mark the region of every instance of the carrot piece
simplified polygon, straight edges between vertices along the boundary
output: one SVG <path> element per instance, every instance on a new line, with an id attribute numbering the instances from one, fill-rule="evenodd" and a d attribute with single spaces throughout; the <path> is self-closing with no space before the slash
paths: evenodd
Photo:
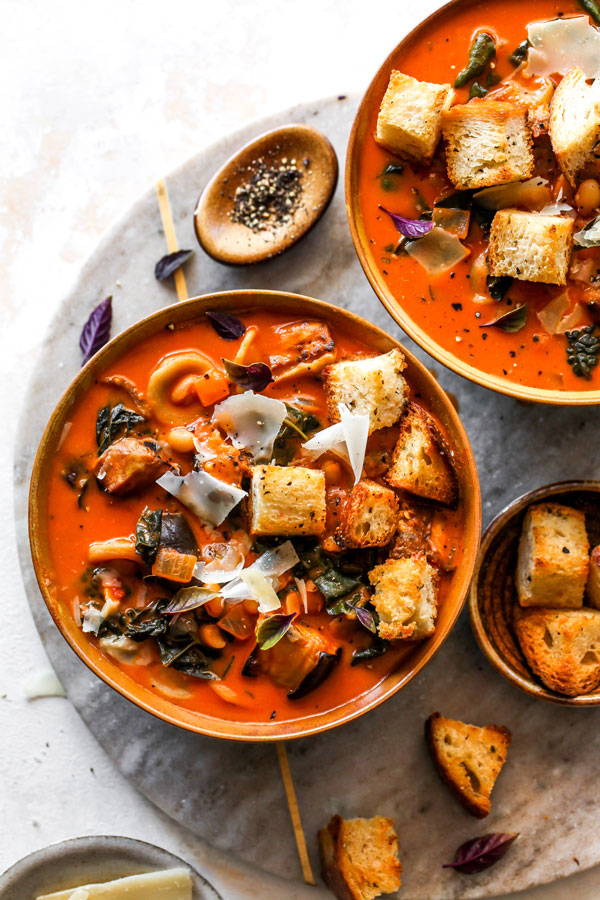
<path id="1" fill-rule="evenodd" d="M 292 590 L 287 593 L 285 599 L 285 605 L 287 614 L 295 613 L 301 616 L 304 612 L 303 604 L 300 595 L 298 591 Z"/>
<path id="2" fill-rule="evenodd" d="M 202 405 L 206 407 L 215 404 L 229 395 L 229 381 L 225 373 L 214 367 L 203 375 L 195 377 L 195 391 Z"/>
<path id="3" fill-rule="evenodd" d="M 195 566 L 197 562 L 197 556 L 190 554 L 183 554 L 171 548 L 163 548 L 159 550 L 152 568 L 152 575 L 180 583 L 187 583 L 191 580 Z"/>

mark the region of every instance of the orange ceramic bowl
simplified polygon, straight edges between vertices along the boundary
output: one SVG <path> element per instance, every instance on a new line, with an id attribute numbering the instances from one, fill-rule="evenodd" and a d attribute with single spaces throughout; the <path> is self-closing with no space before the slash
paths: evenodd
<path id="1" fill-rule="evenodd" d="M 73 650 L 94 673 L 131 702 L 171 724 L 210 736 L 249 741 L 266 741 L 301 737 L 323 731 L 352 720 L 378 705 L 402 688 L 431 658 L 445 640 L 462 608 L 473 572 L 479 543 L 481 523 L 481 502 L 477 472 L 469 442 L 454 406 L 428 370 L 403 347 L 407 361 L 406 378 L 444 426 L 455 452 L 461 500 L 465 520 L 464 552 L 450 584 L 448 595 L 441 606 L 435 635 L 416 646 L 398 668 L 368 691 L 335 708 L 301 718 L 268 722 L 241 722 L 221 719 L 181 707 L 138 683 L 108 659 L 87 638 L 76 624 L 70 611 L 60 607 L 54 587 L 47 524 L 47 500 L 50 468 L 48 464 L 56 451 L 71 411 L 102 371 L 148 337 L 162 330 L 170 323 L 181 324 L 196 320 L 205 309 L 241 312 L 256 307 L 286 312 L 293 316 L 325 318 L 334 334 L 337 325 L 367 343 L 377 352 L 385 352 L 399 345 L 383 331 L 351 313 L 323 302 L 293 294 L 271 291 L 232 291 L 195 298 L 161 310 L 142 320 L 116 337 L 94 356 L 75 378 L 59 402 L 43 435 L 35 460 L 31 479 L 29 505 L 29 532 L 33 563 L 41 592 L 56 625 Z"/>
<path id="2" fill-rule="evenodd" d="M 404 290 L 392 289 L 384 271 L 386 264 L 381 262 L 382 240 L 375 240 L 373 224 L 366 221 L 361 201 L 361 170 L 366 164 L 378 111 L 389 80 L 391 70 L 396 68 L 418 78 L 438 83 L 451 82 L 465 61 L 464 57 L 473 31 L 484 26 L 494 32 L 494 25 L 503 36 L 508 32 L 512 48 L 526 37 L 524 24 L 517 29 L 510 25 L 517 8 L 526 21 L 554 18 L 558 9 L 566 15 L 581 14 L 581 8 L 571 0 L 560 6 L 552 0 L 510 0 L 509 4 L 499 4 L 491 0 L 451 0 L 412 30 L 394 49 L 380 67 L 367 89 L 355 117 L 347 149 L 345 179 L 346 206 L 353 242 L 362 267 L 373 289 L 389 313 L 409 336 L 433 357 L 453 371 L 480 385 L 523 400 L 562 405 L 591 405 L 600 403 L 600 390 L 587 388 L 588 382 L 582 381 L 581 390 L 562 390 L 521 383 L 502 374 L 500 367 L 493 373 L 468 362 L 452 351 L 450 342 L 457 336 L 464 341 L 463 327 L 449 326 L 445 319 L 435 325 L 439 332 L 451 333 L 450 340 L 435 336 L 433 323 L 424 328 L 414 314 L 418 302 L 427 302 L 429 298 L 415 295 L 413 299 L 413 314 L 407 309 L 411 284 L 406 276 Z M 454 74 L 447 64 L 445 47 L 462 47 Z M 419 294 L 444 291 L 444 283 L 423 284 L 419 280 Z M 426 58 L 420 57 L 416 71 L 414 50 L 425 47 Z M 394 198 L 401 195 L 392 192 L 384 195 L 393 209 Z M 546 361 L 544 371 L 554 373 L 553 362 Z M 411 54 L 411 61 L 404 68 L 406 57 Z M 536 357 L 542 367 L 544 357 Z M 384 198 L 378 195 L 375 205 Z M 507 370 L 512 363 L 510 359 L 506 363 Z M 515 350 L 519 342 L 515 338 Z"/>

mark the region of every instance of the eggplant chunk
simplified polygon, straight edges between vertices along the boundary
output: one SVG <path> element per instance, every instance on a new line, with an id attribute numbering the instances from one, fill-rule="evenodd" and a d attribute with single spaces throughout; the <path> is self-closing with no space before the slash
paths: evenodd
<path id="1" fill-rule="evenodd" d="M 152 440 L 144 440 L 132 437 L 125 437 L 110 445 L 104 453 L 99 458 L 96 470 L 96 477 L 102 488 L 109 493 L 123 495 L 140 489 L 155 481 L 164 469 L 165 465 L 158 453 L 159 446 Z"/>
<path id="2" fill-rule="evenodd" d="M 288 690 L 289 699 L 299 699 L 320 685 L 330 674 L 341 655 L 341 649 L 334 647 L 322 634 L 307 626 L 294 624 L 283 638 L 269 650 L 256 649 L 251 656 L 246 665 L 244 674 L 254 675 L 257 671 L 268 676 L 275 684 Z"/>
<path id="3" fill-rule="evenodd" d="M 175 550 L 181 554 L 194 555 L 198 554 L 197 542 L 190 526 L 184 515 L 180 513 L 171 513 L 163 511 L 162 515 L 159 546 L 166 549 Z"/>

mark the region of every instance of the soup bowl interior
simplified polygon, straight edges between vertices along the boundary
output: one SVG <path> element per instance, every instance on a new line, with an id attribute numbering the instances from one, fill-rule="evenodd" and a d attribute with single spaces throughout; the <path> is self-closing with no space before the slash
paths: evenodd
<path id="1" fill-rule="evenodd" d="M 230 291 L 191 299 L 160 311 L 142 320 L 113 339 L 77 375 L 59 402 L 45 430 L 35 460 L 31 480 L 29 506 L 29 529 L 32 558 L 40 590 L 55 623 L 70 646 L 93 672 L 130 701 L 167 722 L 197 732 L 224 738 L 256 741 L 294 738 L 325 730 L 349 721 L 381 703 L 401 688 L 423 667 L 445 640 L 462 607 L 472 575 L 480 535 L 481 505 L 477 472 L 467 437 L 453 405 L 428 370 L 403 348 L 407 362 L 406 377 L 415 394 L 420 397 L 445 428 L 456 454 L 457 472 L 465 525 L 463 544 L 464 550 L 439 613 L 437 628 L 433 636 L 420 644 L 386 677 L 371 689 L 334 708 L 296 719 L 255 722 L 229 721 L 182 707 L 135 681 L 101 652 L 75 622 L 73 615 L 58 600 L 49 542 L 47 497 L 51 474 L 51 461 L 57 450 L 73 409 L 105 369 L 123 357 L 140 343 L 171 326 L 196 322 L 206 309 L 243 313 L 258 309 L 326 320 L 335 336 L 336 326 L 367 344 L 376 352 L 385 352 L 400 345 L 380 329 L 344 310 L 303 296 L 272 291 Z"/>
<path id="2" fill-rule="evenodd" d="M 433 357 L 453 371 L 476 383 L 501 393 L 534 402 L 568 405 L 592 405 L 600 402 L 600 390 L 590 389 L 584 381 L 581 390 L 566 390 L 529 385 L 507 377 L 510 359 L 503 374 L 500 364 L 497 372 L 487 371 L 467 362 L 434 336 L 431 329 L 424 328 L 407 309 L 406 291 L 393 290 L 379 258 L 383 252 L 374 239 L 371 225 L 366 221 L 361 196 L 361 173 L 365 164 L 365 149 L 372 139 L 378 110 L 387 87 L 392 69 L 398 68 L 410 75 L 436 82 L 452 81 L 456 74 L 446 67 L 444 76 L 438 73 L 432 74 L 426 62 L 420 67 L 425 70 L 415 74 L 410 65 L 403 69 L 403 58 L 423 46 L 426 61 L 441 52 L 439 46 L 430 46 L 431 29 L 445 35 L 450 47 L 454 46 L 458 32 L 457 15 L 469 15 L 467 30 L 492 24 L 485 17 L 490 4 L 479 0 L 451 0 L 412 30 L 394 49 L 380 67 L 367 89 L 355 117 L 347 148 L 345 178 L 345 191 L 348 220 L 356 252 L 367 278 L 382 304 L 407 334 Z M 544 19 L 551 4 L 537 6 L 531 2 L 531 20 Z M 497 15 L 511 18 L 506 4 L 496 5 Z M 460 22 L 460 41 L 468 41 L 464 21 Z M 430 290 L 443 292 L 444 286 L 430 281 Z M 393 205 L 395 193 L 386 193 L 386 206 Z M 575 4 L 569 3 L 565 15 L 577 14 Z M 441 321 L 440 330 L 448 328 L 448 323 Z M 461 328 L 456 339 L 464 340 Z M 527 4 L 517 3 L 520 9 L 527 8 Z M 389 154 L 389 162 L 399 161 Z M 519 0 L 510 0 L 513 8 Z M 425 302 L 428 298 L 420 297 L 419 302 Z M 489 340 L 486 350 L 489 357 Z"/>
<path id="3" fill-rule="evenodd" d="M 513 625 L 513 611 L 518 605 L 515 583 L 518 546 L 524 517 L 529 506 L 550 499 L 554 502 L 584 510 L 591 547 L 600 543 L 600 481 L 575 481 L 558 483 L 541 487 L 516 499 L 491 522 L 484 534 L 470 591 L 469 605 L 472 627 L 479 645 L 492 665 L 511 682 L 532 696 L 564 705 L 577 706 L 600 705 L 600 690 L 571 697 L 550 690 L 532 673 L 520 648 Z"/>

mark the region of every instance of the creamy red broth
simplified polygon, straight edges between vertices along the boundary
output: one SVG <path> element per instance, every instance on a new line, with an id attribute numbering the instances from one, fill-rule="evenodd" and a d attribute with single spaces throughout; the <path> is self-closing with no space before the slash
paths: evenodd
<path id="1" fill-rule="evenodd" d="M 600 366 L 589 381 L 575 375 L 566 360 L 566 338 L 561 334 L 548 334 L 535 314 L 566 288 L 514 281 L 509 294 L 514 305 L 529 304 L 528 323 L 516 334 L 505 333 L 496 327 L 480 328 L 481 323 L 494 318 L 499 308 L 493 303 L 481 305 L 472 301 L 478 287 L 474 284 L 473 263 L 487 245 L 477 226 L 471 225 L 469 236 L 463 243 L 471 249 L 471 255 L 443 274 L 431 277 L 411 256 L 389 253 L 400 237 L 388 216 L 379 209 L 379 205 L 406 217 L 418 218 L 422 209 L 415 192 L 419 193 L 428 207 L 455 190 L 447 178 L 441 143 L 432 166 L 420 169 L 404 163 L 404 173 L 386 178 L 387 190 L 383 190 L 381 172 L 395 158 L 375 142 L 374 136 L 379 104 L 374 104 L 364 141 L 360 147 L 359 184 L 360 209 L 373 258 L 390 291 L 410 317 L 444 349 L 479 370 L 530 387 L 557 390 L 597 390 L 600 383 Z M 476 32 L 487 31 L 497 38 L 497 54 L 493 70 L 502 80 L 522 77 L 507 58 L 527 36 L 527 23 L 583 13 L 579 3 L 553 0 L 504 0 L 483 0 L 454 6 L 451 11 L 434 18 L 416 40 L 410 41 L 392 58 L 392 67 L 423 81 L 451 84 L 466 64 L 470 44 Z M 536 140 L 538 157 L 537 173 L 549 178 L 555 196 L 562 187 L 562 198 L 573 204 L 573 194 L 554 164 L 548 167 L 542 140 Z M 581 302 L 576 328 L 593 322 L 582 283 L 569 280 L 569 311 Z M 468 102 L 470 84 L 456 91 L 455 104 Z M 591 255 L 600 267 L 600 250 L 577 252 L 578 260 Z M 592 218 L 588 216 L 576 222 L 576 231 Z"/>
<path id="2" fill-rule="evenodd" d="M 86 581 L 92 568 L 88 559 L 90 543 L 134 534 L 138 518 L 146 506 L 184 514 L 200 547 L 219 538 L 228 541 L 229 531 L 226 524 L 218 528 L 204 527 L 195 516 L 156 484 L 126 496 L 113 496 L 100 489 L 91 473 L 97 461 L 95 430 L 98 408 L 118 403 L 133 406 L 122 390 L 96 382 L 73 410 L 61 447 L 53 460 L 48 502 L 48 525 L 51 560 L 50 578 L 64 614 L 76 618 L 86 600 Z M 366 630 L 327 614 L 317 592 L 309 594 L 311 614 L 300 613 L 298 621 L 319 631 L 333 651 L 342 648 L 341 660 L 320 687 L 299 700 L 289 700 L 286 691 L 264 675 L 248 679 L 241 671 L 255 644 L 254 637 L 230 640 L 214 667 L 237 702 L 226 702 L 209 683 L 162 665 L 151 640 L 140 645 L 149 662 L 146 666 L 115 663 L 135 681 L 185 708 L 225 719 L 251 721 L 298 718 L 341 705 L 379 683 L 415 645 L 393 646 L 381 657 L 351 667 L 351 652 L 367 645 L 371 639 Z M 219 367 L 223 356 L 231 359 L 241 342 L 221 340 L 206 320 L 196 324 L 168 329 L 145 340 L 107 369 L 103 377 L 118 374 L 131 379 L 143 393 L 153 368 L 168 354 L 187 349 L 199 349 Z M 310 399 L 322 428 L 329 424 L 320 377 L 304 376 L 267 387 L 263 394 L 294 403 L 296 398 Z M 276 328 L 290 319 L 267 312 L 241 313 L 245 326 L 257 325 L 257 334 L 244 362 L 265 361 L 279 349 Z M 438 510 L 434 515 L 443 544 L 453 555 L 453 565 L 460 563 L 463 514 L 461 505 L 455 510 Z M 377 355 L 375 351 L 337 328 L 334 335 L 337 358 Z M 147 424 L 155 439 L 167 447 L 166 456 L 185 473 L 191 469 L 192 455 L 170 452 L 164 440 L 168 428 L 151 421 Z M 78 465 L 84 467 L 90 477 L 79 507 L 77 489 L 67 483 L 64 475 Z M 121 608 L 139 607 L 161 592 L 148 578 L 143 600 L 136 588 L 121 602 Z M 134 562 L 111 563 L 131 586 L 144 571 Z M 452 574 L 441 573 L 439 603 L 444 604 Z M 337 485 L 341 491 L 350 488 L 350 474 L 342 466 Z M 198 413 L 196 406 L 189 419 L 210 419 L 212 406 Z M 256 557 L 258 551 L 248 553 L 246 564 Z M 325 466 L 327 455 L 313 465 Z M 98 638 L 89 634 L 89 640 L 97 645 Z"/>

